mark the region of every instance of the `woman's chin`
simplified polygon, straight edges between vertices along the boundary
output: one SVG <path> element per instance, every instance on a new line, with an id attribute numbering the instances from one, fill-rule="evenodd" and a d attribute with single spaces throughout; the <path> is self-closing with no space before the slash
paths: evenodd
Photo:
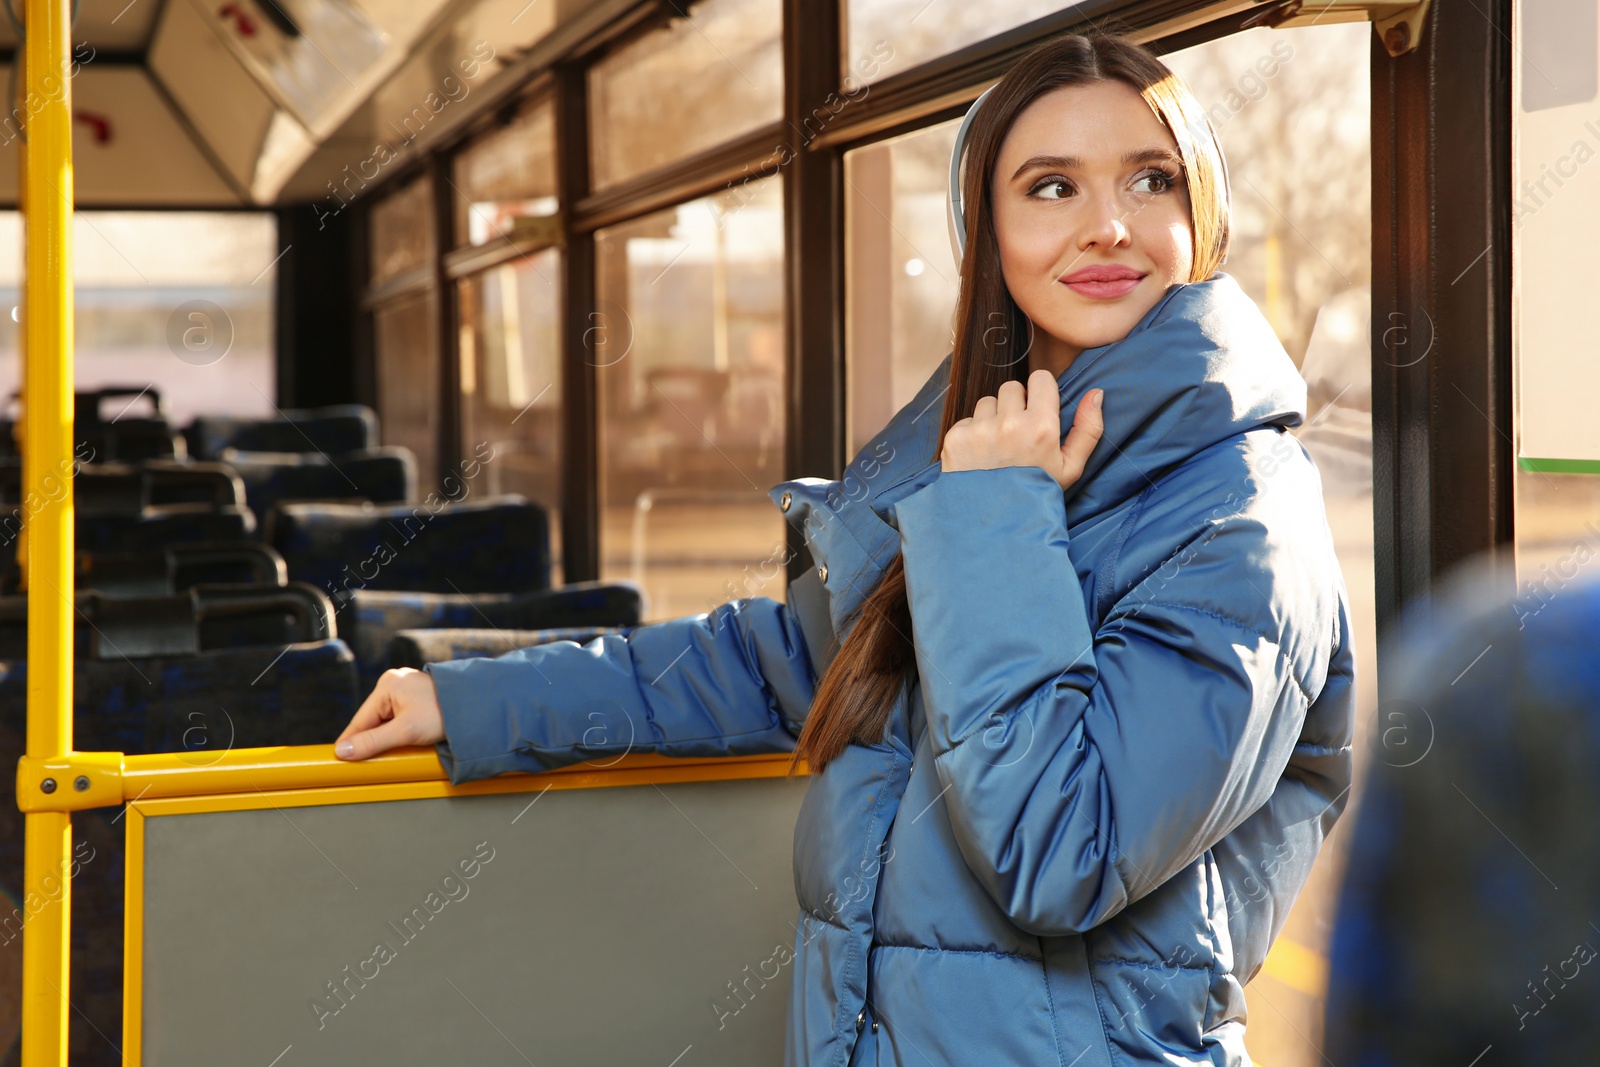
<path id="1" fill-rule="evenodd" d="M 1050 330 L 1051 335 L 1078 351 L 1105 346 L 1124 339 L 1140 321 L 1148 308 L 1143 308 L 1137 314 L 1129 315 L 1125 309 L 1116 315 L 1104 314 L 1096 316 L 1096 321 L 1086 325 L 1080 320 L 1074 323 L 1074 328 L 1060 331 Z"/>

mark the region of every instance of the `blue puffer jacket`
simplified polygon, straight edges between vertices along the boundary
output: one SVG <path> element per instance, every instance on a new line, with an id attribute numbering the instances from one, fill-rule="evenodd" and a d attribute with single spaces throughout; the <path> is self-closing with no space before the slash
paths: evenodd
<path id="1" fill-rule="evenodd" d="M 1042 1064 L 1094 1067 L 1140 1063 L 1245 1064 L 1243 986 L 1259 968 L 1348 793 L 1354 688 L 1347 602 L 1312 462 L 1287 429 L 1302 421 L 1306 388 L 1257 308 L 1225 273 L 1172 288 L 1123 341 L 1084 352 L 1060 379 L 1063 431 L 1087 389 L 1104 387 L 1106 431 L 1080 480 L 1065 492 L 1040 467 L 939 472 L 939 415 L 950 359 L 836 481 L 802 478 L 773 487 L 771 497 L 806 532 L 838 636 L 896 551 L 904 553 L 918 667 L 878 744 L 854 745 L 811 780 L 795 830 L 794 867 L 799 906 L 786 1063 L 811 1065 Z M 449 740 L 438 748 L 453 781 L 559 766 L 630 746 L 671 755 L 791 751 L 818 680 L 796 611 L 761 596 L 620 635 L 432 666 Z M 631 725 L 597 735 L 576 705 L 625 713 Z"/>

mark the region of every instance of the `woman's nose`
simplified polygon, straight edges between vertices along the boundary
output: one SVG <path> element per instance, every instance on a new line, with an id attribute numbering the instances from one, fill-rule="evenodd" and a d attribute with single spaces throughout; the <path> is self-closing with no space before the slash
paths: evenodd
<path id="1" fill-rule="evenodd" d="M 1085 249 L 1097 244 L 1108 248 L 1129 243 L 1129 231 L 1124 221 L 1128 212 L 1113 198 L 1099 198 L 1093 207 L 1094 215 L 1090 218 L 1080 236 L 1080 248 Z"/>

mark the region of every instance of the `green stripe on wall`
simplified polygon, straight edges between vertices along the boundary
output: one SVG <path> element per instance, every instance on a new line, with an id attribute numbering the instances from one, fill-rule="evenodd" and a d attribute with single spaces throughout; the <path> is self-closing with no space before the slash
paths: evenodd
<path id="1" fill-rule="evenodd" d="M 1600 460 L 1563 459 L 1547 458 L 1519 457 L 1518 462 L 1521 469 L 1528 472 L 1546 473 L 1600 474 Z"/>

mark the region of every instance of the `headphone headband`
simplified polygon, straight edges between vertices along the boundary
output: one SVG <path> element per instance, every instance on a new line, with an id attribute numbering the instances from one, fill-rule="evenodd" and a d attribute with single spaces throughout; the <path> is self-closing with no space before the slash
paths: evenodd
<path id="1" fill-rule="evenodd" d="M 948 183 L 948 225 L 953 254 L 958 267 L 964 257 L 965 243 L 965 220 L 961 176 L 962 159 L 972 124 L 983 102 L 993 91 L 996 86 L 989 86 L 971 105 L 958 128 L 951 155 Z M 1202 113 L 1207 131 L 1220 163 L 1225 217 L 1231 217 L 1231 186 L 1226 158 L 1215 128 L 1208 114 Z M 1228 251 L 1226 240 L 1220 262 L 1226 263 Z"/>

